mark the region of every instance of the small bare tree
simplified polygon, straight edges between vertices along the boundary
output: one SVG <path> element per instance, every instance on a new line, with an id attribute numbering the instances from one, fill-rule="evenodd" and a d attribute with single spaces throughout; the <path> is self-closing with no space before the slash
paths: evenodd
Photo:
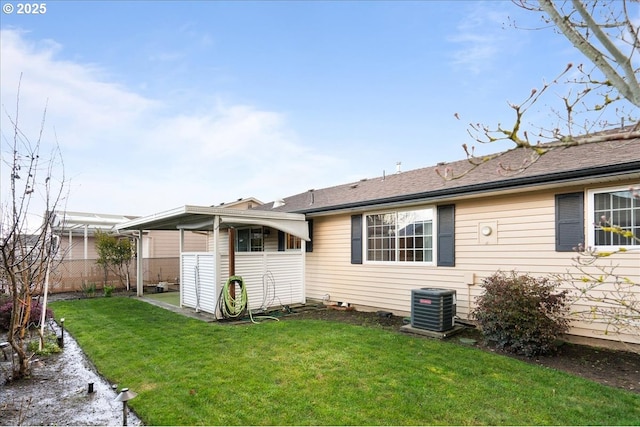
<path id="1" fill-rule="evenodd" d="M 36 138 L 32 139 L 22 132 L 19 125 L 19 90 L 14 115 L 6 113 L 12 127 L 10 136 L 2 135 L 9 149 L 3 163 L 8 166 L 10 188 L 9 195 L 5 201 L 3 194 L 0 228 L 0 255 L 2 259 L 1 277 L 6 283 L 12 304 L 8 341 L 17 357 L 17 363 L 13 366 L 12 378 L 16 379 L 28 376 L 30 372 L 30 355 L 27 349 L 28 331 L 36 326 L 41 320 L 33 312 L 36 307 L 40 310 L 47 310 L 39 304 L 37 298 L 43 294 L 45 281 L 56 251 L 56 240 L 52 237 L 51 229 L 54 208 L 62 202 L 65 185 L 63 172 L 60 178 L 55 175 L 62 170 L 62 158 L 58 145 L 54 143 L 48 158 L 40 157 L 44 145 L 43 136 L 46 111 L 45 107 L 39 133 Z M 39 331 L 41 343 L 43 339 L 42 331 Z"/>

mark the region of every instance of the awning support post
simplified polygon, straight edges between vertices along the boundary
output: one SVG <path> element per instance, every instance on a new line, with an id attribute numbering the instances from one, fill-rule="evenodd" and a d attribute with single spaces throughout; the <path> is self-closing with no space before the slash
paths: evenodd
<path id="1" fill-rule="evenodd" d="M 229 251 L 229 277 L 235 276 L 235 230 L 232 226 L 228 229 L 228 233 L 229 245 L 228 243 Z M 235 286 L 231 286 L 229 290 L 230 290 L 230 296 L 235 299 Z"/>
<path id="2" fill-rule="evenodd" d="M 144 270 L 143 263 L 143 231 L 139 229 L 138 233 L 137 246 L 137 261 L 136 282 L 137 296 L 142 298 L 144 289 L 143 282 L 143 274 Z"/>

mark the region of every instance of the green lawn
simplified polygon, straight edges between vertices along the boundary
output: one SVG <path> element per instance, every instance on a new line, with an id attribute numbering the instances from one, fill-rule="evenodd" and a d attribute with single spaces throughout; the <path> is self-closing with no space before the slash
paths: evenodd
<path id="1" fill-rule="evenodd" d="M 111 381 L 139 393 L 129 404 L 146 425 L 637 425 L 640 420 L 640 395 L 608 387 L 560 372 L 535 366 L 454 343 L 416 337 L 379 329 L 315 320 L 294 319 L 239 325 L 201 322 L 131 298 L 115 297 L 56 302 L 51 304 L 57 319 L 65 316 L 65 325 L 103 375 Z"/>

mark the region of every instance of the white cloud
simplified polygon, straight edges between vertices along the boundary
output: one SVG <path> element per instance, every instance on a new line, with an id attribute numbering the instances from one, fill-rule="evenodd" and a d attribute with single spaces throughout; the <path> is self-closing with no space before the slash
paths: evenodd
<path id="1" fill-rule="evenodd" d="M 72 148 L 99 145 L 119 126 L 130 126 L 146 112 L 152 110 L 156 102 L 142 97 L 125 89 L 117 84 L 106 81 L 104 72 L 96 66 L 79 64 L 56 59 L 56 54 L 62 50 L 61 46 L 50 40 L 40 44 L 27 41 L 26 34 L 13 30 L 2 30 L 0 35 L 2 104 L 9 114 L 14 114 L 18 88 L 20 84 L 20 97 L 19 106 L 22 128 L 31 129 L 40 124 L 44 108 L 48 105 L 47 118 L 46 123 L 51 127 L 56 126 L 61 146 Z"/>
<path id="2" fill-rule="evenodd" d="M 503 24 L 509 20 L 502 3 L 498 7 L 502 10 L 494 10 L 491 3 L 481 2 L 468 3 L 471 8 L 458 23 L 455 34 L 449 36 L 448 41 L 459 47 L 451 53 L 451 63 L 457 68 L 462 68 L 475 74 L 479 74 L 493 67 L 495 62 L 500 56 L 513 51 L 514 47 L 513 42 L 502 28 Z"/>
<path id="3" fill-rule="evenodd" d="M 82 64 L 58 58 L 65 47 L 51 41 L 33 42 L 26 33 L 15 30 L 3 30 L 0 35 L 2 104 L 9 114 L 14 114 L 18 81 L 23 74 L 20 95 L 20 127 L 28 135 L 38 135 L 44 105 L 49 102 L 44 137 L 53 140 L 54 130 L 62 150 L 66 174 L 70 181 L 70 196 L 67 208 L 73 210 L 142 215 L 173 208 L 185 204 L 212 204 L 253 196 L 265 201 L 303 191 L 324 182 L 335 183 L 337 169 L 344 169 L 342 160 L 319 154 L 300 143 L 283 114 L 246 105 L 230 105 L 218 100 L 214 105 L 201 105 L 194 114 L 171 110 L 175 100 L 145 97 L 110 79 L 108 71 L 96 64 Z M 10 134 L 6 114 L 2 114 L 2 149 L 4 158 Z"/>

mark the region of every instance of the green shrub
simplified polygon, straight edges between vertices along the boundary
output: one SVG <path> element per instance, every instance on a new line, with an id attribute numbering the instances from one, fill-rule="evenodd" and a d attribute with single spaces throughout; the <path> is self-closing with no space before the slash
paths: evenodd
<path id="1" fill-rule="evenodd" d="M 104 285 L 103 292 L 105 297 L 111 297 L 115 288 L 115 286 L 107 285 L 105 287 Z"/>
<path id="2" fill-rule="evenodd" d="M 483 280 L 484 293 L 476 299 L 477 305 L 472 314 L 478 321 L 485 339 L 495 343 L 500 348 L 508 352 L 530 356 L 552 352 L 559 336 L 568 330 L 568 321 L 565 316 L 567 312 L 568 291 L 557 291 L 557 284 L 546 278 L 535 278 L 528 275 L 518 275 L 515 271 L 508 275 L 502 272 L 498 272 Z"/>
<path id="3" fill-rule="evenodd" d="M 88 285 L 84 284 L 81 285 L 81 290 L 85 297 L 91 297 L 95 296 L 96 290 L 96 284 L 94 283 L 89 283 Z"/>
<path id="4" fill-rule="evenodd" d="M 63 350 L 59 346 L 57 342 L 57 338 L 55 334 L 45 334 L 44 346 L 40 351 L 39 346 L 39 338 L 28 342 L 27 347 L 28 351 L 41 356 L 47 356 L 53 354 L 59 353 Z"/>

